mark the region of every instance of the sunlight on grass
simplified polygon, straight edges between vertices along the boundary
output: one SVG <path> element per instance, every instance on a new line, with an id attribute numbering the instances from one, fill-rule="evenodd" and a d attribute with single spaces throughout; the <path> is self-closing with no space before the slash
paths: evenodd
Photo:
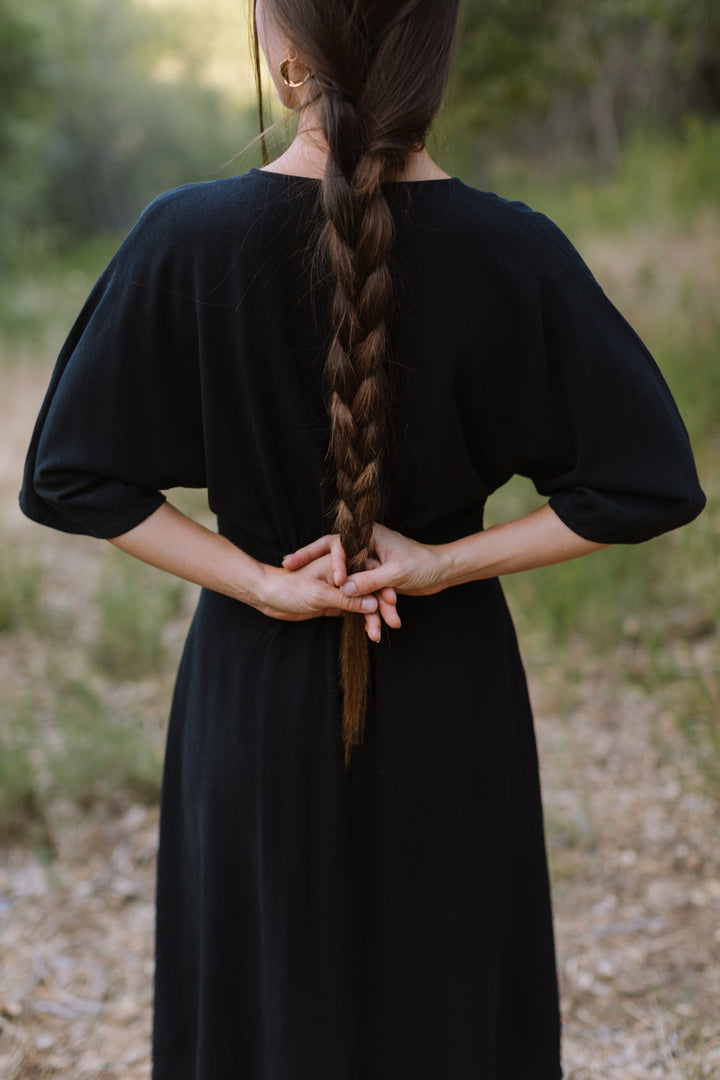
<path id="1" fill-rule="evenodd" d="M 163 637 L 163 628 L 183 611 L 187 590 L 186 583 L 136 561 L 123 553 L 112 551 L 94 599 L 100 618 L 99 631 L 91 651 L 93 661 L 102 673 L 127 678 L 135 678 L 158 671 L 166 662 L 166 650 Z"/>
<path id="2" fill-rule="evenodd" d="M 22 557 L 11 551 L 9 545 L 5 548 L 0 568 L 0 634 L 8 634 L 27 627 L 37 627 L 42 618 L 41 597 L 45 570 L 43 565 L 37 561 Z"/>
<path id="3" fill-rule="evenodd" d="M 142 720 L 130 710 L 108 710 L 99 690 L 89 685 L 87 680 L 70 677 L 50 664 L 48 678 L 55 706 L 55 722 L 59 736 L 58 745 L 49 757 L 52 779 L 50 795 L 63 794 L 85 807 L 108 798 L 118 791 L 124 791 L 138 799 L 152 802 L 159 793 L 162 763 L 161 755 L 144 744 Z"/>

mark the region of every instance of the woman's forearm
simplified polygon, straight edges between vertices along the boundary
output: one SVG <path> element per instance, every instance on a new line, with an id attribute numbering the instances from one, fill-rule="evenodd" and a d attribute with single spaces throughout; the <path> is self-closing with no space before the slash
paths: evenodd
<path id="1" fill-rule="evenodd" d="M 166 501 L 135 528 L 110 540 L 115 546 L 141 560 L 184 579 L 252 606 L 262 613 L 277 619 L 296 621 L 325 616 L 339 616 L 349 611 L 364 615 L 368 635 L 377 641 L 380 631 L 379 600 L 373 597 L 350 598 L 329 581 L 330 561 L 328 557 L 298 574 L 257 561 L 230 541 L 189 518 Z M 388 619 L 390 605 L 384 604 L 383 617 Z"/>
<path id="2" fill-rule="evenodd" d="M 518 572 L 569 560 L 599 550 L 607 545 L 585 540 L 566 526 L 547 503 L 542 507 L 516 520 L 496 525 L 481 532 L 438 547 L 443 566 L 442 588 L 472 581 Z"/>
<path id="3" fill-rule="evenodd" d="M 258 603 L 260 581 L 263 575 L 262 565 L 226 539 L 185 515 L 166 501 L 152 514 L 128 532 L 110 539 L 115 546 L 141 560 L 184 579 L 254 606 Z"/>
<path id="4" fill-rule="evenodd" d="M 345 576 L 344 555 L 338 555 L 337 537 L 326 535 L 283 558 L 283 566 L 295 572 L 330 553 L 342 583 L 341 589 L 348 597 L 367 596 L 389 588 L 400 594 L 420 596 L 433 594 L 452 586 L 562 562 L 596 551 L 608 545 L 585 540 L 566 526 L 547 504 L 523 517 L 444 544 L 424 544 L 378 523 L 373 528 L 374 557 L 367 562 L 367 569 Z"/>

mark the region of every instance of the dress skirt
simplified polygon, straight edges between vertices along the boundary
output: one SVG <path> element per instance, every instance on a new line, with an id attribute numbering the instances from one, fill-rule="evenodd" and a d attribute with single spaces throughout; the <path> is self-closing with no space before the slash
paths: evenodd
<path id="1" fill-rule="evenodd" d="M 279 622 L 213 592 L 203 590 L 183 657 L 171 715 L 163 786 L 158 888 L 154 1080 L 526 1080 L 560 1078 L 558 998 L 538 770 L 531 712 L 515 635 L 499 583 L 494 579 L 451 588 L 433 597 L 401 597 L 402 628 L 372 647 L 373 702 L 363 741 L 345 772 L 340 739 L 336 665 L 339 619 Z"/>

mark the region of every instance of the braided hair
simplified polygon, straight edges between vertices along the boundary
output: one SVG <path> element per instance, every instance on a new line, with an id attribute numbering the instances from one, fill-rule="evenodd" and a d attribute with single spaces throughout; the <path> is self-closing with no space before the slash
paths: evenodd
<path id="1" fill-rule="evenodd" d="M 423 148 L 431 123 L 441 105 L 447 87 L 460 0 L 264 0 L 272 18 L 291 40 L 302 44 L 302 60 L 310 67 L 320 101 L 320 120 L 329 153 L 321 191 L 322 220 L 318 231 L 316 254 L 334 284 L 332 306 L 332 334 L 325 367 L 330 428 L 329 453 L 335 470 L 336 495 L 333 530 L 339 533 L 350 573 L 361 571 L 372 554 L 373 523 L 382 518 L 384 489 L 383 468 L 388 440 L 390 330 L 397 297 L 393 259 L 395 223 L 386 183 L 402 172 L 409 152 Z M 340 673 L 343 696 L 342 733 L 346 767 L 354 745 L 362 741 L 368 704 L 369 648 L 362 615 L 344 614 L 340 638 Z M 253 39 L 261 134 L 264 130 L 254 5 L 253 1 Z"/>

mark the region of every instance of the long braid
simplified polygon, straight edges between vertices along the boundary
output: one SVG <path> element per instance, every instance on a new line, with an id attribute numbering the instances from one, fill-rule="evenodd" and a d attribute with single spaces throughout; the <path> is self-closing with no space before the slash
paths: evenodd
<path id="1" fill-rule="evenodd" d="M 343 542 L 350 573 L 361 570 L 372 551 L 372 524 L 383 519 L 384 460 L 388 441 L 390 325 L 397 299 L 392 261 L 395 226 L 384 183 L 402 174 L 410 151 L 422 148 L 431 123 L 441 104 L 448 80 L 460 0 L 264 0 L 278 28 L 298 46 L 313 77 L 309 85 L 319 92 L 305 103 L 320 99 L 320 121 L 329 152 L 321 192 L 321 203 L 312 262 L 334 285 L 331 309 L 332 331 L 325 368 L 330 420 L 329 456 L 333 461 L 337 490 L 333 527 Z M 340 646 L 340 671 L 343 694 L 342 737 L 347 767 L 353 746 L 362 740 L 369 699 L 369 647 L 361 614 L 344 615 Z M 256 0 L 249 0 L 253 21 Z"/>
<path id="2" fill-rule="evenodd" d="M 372 524 L 380 518 L 383 504 L 383 456 L 385 451 L 389 388 L 386 366 L 390 350 L 389 319 L 394 299 L 391 257 L 395 228 L 391 210 L 383 190 L 383 179 L 402 164 L 403 154 L 395 150 L 377 151 L 364 133 L 356 104 L 347 96 L 326 91 L 323 96 L 323 124 L 331 155 L 321 191 L 327 219 L 320 235 L 320 254 L 325 258 L 336 281 L 332 310 L 333 336 L 326 363 L 331 431 L 329 451 L 334 463 L 337 489 L 334 528 L 341 538 L 350 574 L 363 569 L 372 551 Z M 340 671 L 343 694 L 342 736 L 347 766 L 353 746 L 362 740 L 368 704 L 369 670 L 368 642 L 362 615 L 345 614 L 340 637 Z"/>

